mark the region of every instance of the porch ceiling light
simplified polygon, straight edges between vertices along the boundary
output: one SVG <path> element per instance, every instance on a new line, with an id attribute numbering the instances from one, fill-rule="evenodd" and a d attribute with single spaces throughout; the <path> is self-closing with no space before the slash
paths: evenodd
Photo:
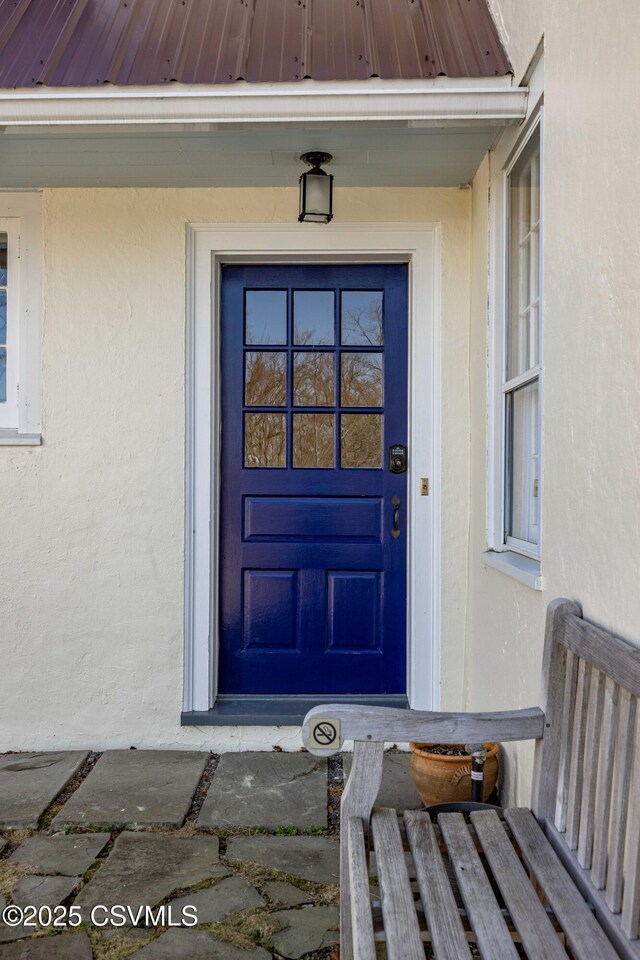
<path id="1" fill-rule="evenodd" d="M 321 165 L 329 163 L 332 159 L 332 155 L 324 152 L 308 152 L 301 155 L 300 159 L 312 168 L 300 176 L 300 211 L 298 219 L 301 222 L 308 222 L 327 223 L 332 220 L 333 176 L 321 169 Z"/>

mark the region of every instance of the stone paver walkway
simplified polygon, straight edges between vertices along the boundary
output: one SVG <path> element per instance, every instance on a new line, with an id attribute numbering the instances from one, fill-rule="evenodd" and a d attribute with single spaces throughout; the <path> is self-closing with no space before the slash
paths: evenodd
<path id="1" fill-rule="evenodd" d="M 327 828 L 327 762 L 305 753 L 269 753 L 249 752 L 222 755 L 213 783 L 198 819 L 198 827 L 232 828 L 236 826 L 261 826 L 274 829 L 285 826 Z"/>
<path id="2" fill-rule="evenodd" d="M 85 752 L 0 755 L 0 907 L 75 908 L 84 921 L 79 929 L 39 930 L 0 923 L 0 960 L 226 960 L 335 960 L 338 937 L 338 885 L 339 865 L 336 812 L 340 794 L 342 760 L 321 761 L 305 753 L 254 753 L 215 755 L 199 752 L 118 750 L 91 757 Z M 380 801 L 401 799 L 401 806 L 417 805 L 409 775 L 407 754 L 386 754 Z M 131 908 L 132 913 L 116 913 L 119 906 Z"/>
<path id="3" fill-rule="evenodd" d="M 88 756 L 88 752 L 67 752 L 63 753 L 33 753 L 11 754 L 0 756 L 0 830 L 36 828 L 44 812 L 69 781 L 76 775 Z"/>
<path id="4" fill-rule="evenodd" d="M 69 826 L 100 826 L 106 824 L 119 827 L 178 826 L 183 823 L 196 789 L 209 757 L 207 753 L 180 751 L 157 751 L 116 750 L 105 752 L 94 768 L 53 821 L 53 826 L 60 829 Z"/>

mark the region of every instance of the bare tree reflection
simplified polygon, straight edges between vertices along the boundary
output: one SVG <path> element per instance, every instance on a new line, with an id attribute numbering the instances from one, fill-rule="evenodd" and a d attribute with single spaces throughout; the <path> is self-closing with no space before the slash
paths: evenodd
<path id="1" fill-rule="evenodd" d="M 343 405 L 348 406 L 376 407 L 382 405 L 383 389 L 383 359 L 382 354 L 374 353 L 343 353 L 341 360 L 341 400 Z"/>
<path id="2" fill-rule="evenodd" d="M 294 404 L 298 406 L 334 406 L 334 352 L 296 352 L 294 356 Z"/>
<path id="3" fill-rule="evenodd" d="M 245 467 L 286 467 L 286 415 L 278 413 L 246 413 L 245 418 Z"/>
<path id="4" fill-rule="evenodd" d="M 331 468 L 334 464 L 334 414 L 312 414 L 294 414 L 293 421 L 293 466 L 300 468 Z"/>
<path id="5" fill-rule="evenodd" d="M 342 344 L 358 344 L 374 346 L 381 346 L 383 342 L 383 311 L 382 294 L 362 291 L 344 291 L 342 297 Z"/>
<path id="6" fill-rule="evenodd" d="M 346 468 L 363 468 L 376 469 L 381 467 L 382 453 L 382 414 L 343 414 L 341 418 L 341 467 Z"/>
<path id="7" fill-rule="evenodd" d="M 245 370 L 245 401 L 247 405 L 258 406 L 283 406 L 286 402 L 286 353 L 270 351 L 256 351 L 246 353 Z"/>

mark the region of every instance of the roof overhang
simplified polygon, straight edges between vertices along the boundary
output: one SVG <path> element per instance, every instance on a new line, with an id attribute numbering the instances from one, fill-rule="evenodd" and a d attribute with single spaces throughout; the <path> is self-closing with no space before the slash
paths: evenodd
<path id="1" fill-rule="evenodd" d="M 405 121 L 440 127 L 501 126 L 522 122 L 526 114 L 527 88 L 513 87 L 511 77 L 468 79 L 440 77 L 432 80 L 379 80 L 332 82 L 305 80 L 289 83 L 236 83 L 225 85 L 187 85 L 172 83 L 151 87 L 116 87 L 108 84 L 98 88 L 54 88 L 42 86 L 34 89 L 4 90 L 0 92 L 0 126 L 79 125 L 89 126 L 114 125 L 274 123 L 311 122 Z"/>

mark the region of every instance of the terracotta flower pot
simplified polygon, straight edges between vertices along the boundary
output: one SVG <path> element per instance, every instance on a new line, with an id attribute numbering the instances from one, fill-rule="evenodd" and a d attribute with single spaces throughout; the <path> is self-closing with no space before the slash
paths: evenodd
<path id="1" fill-rule="evenodd" d="M 410 767 L 415 785 L 425 805 L 428 806 L 439 803 L 467 801 L 471 800 L 471 759 L 470 755 L 452 756 L 432 753 L 429 748 L 437 745 L 425 743 L 410 743 L 411 754 Z M 486 743 L 487 755 L 484 770 L 484 801 L 488 800 L 497 783 L 499 743 Z M 464 749 L 464 745 L 451 745 Z"/>

